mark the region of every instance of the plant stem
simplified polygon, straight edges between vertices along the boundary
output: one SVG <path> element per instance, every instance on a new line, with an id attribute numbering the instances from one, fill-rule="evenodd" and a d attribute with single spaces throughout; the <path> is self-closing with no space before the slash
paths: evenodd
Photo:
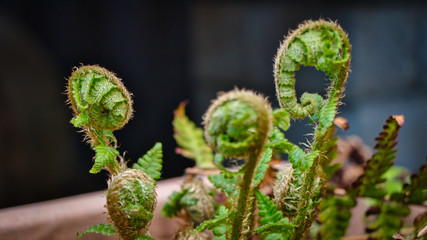
<path id="1" fill-rule="evenodd" d="M 243 223 L 244 219 L 247 214 L 254 214 L 252 213 L 248 213 L 248 204 L 250 196 L 253 192 L 251 188 L 254 172 L 260 158 L 262 152 L 261 148 L 250 154 L 244 167 L 245 167 L 244 177 L 240 187 L 239 197 L 236 211 L 235 216 L 233 220 L 232 226 L 231 239 L 234 240 L 239 240 L 242 234 Z M 250 223 L 245 223 L 249 226 L 253 225 Z"/>

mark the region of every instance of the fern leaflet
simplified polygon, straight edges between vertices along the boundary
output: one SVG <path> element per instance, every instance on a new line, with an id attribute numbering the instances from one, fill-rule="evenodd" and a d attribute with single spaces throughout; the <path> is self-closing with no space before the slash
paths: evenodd
<path id="1" fill-rule="evenodd" d="M 272 155 L 272 150 L 269 148 L 267 148 L 263 153 L 261 157 L 260 161 L 255 170 L 255 175 L 252 183 L 253 187 L 257 187 L 261 182 L 264 177 L 265 173 L 269 166 L 268 162 L 269 163 L 270 162 Z"/>
<path id="2" fill-rule="evenodd" d="M 99 224 L 87 228 L 82 234 L 77 233 L 77 237 L 81 238 L 88 233 L 98 233 L 102 234 L 106 236 L 112 236 L 117 234 L 116 230 L 113 225 L 107 224 Z"/>
<path id="3" fill-rule="evenodd" d="M 185 157 L 195 160 L 197 167 L 201 169 L 213 169 L 216 167 L 213 163 L 213 155 L 212 151 L 208 146 L 204 140 L 203 134 L 203 130 L 199 128 L 191 121 L 188 118 L 185 114 L 185 107 L 186 103 L 182 102 L 179 106 L 174 113 L 174 118 L 172 123 L 174 127 L 174 137 L 177 143 L 181 147 L 176 149 L 176 152 L 180 154 Z"/>
<path id="4" fill-rule="evenodd" d="M 138 163 L 134 163 L 132 167 L 132 168 L 137 169 L 142 171 L 152 178 L 152 179 L 155 185 L 156 184 L 155 180 L 159 179 L 161 175 L 162 165 L 163 152 L 162 151 L 162 143 L 158 142 L 141 158 L 138 159 Z"/>
<path id="5" fill-rule="evenodd" d="M 111 163 L 115 161 L 115 157 L 120 154 L 119 153 L 116 149 L 102 144 L 101 144 L 94 147 L 95 153 L 95 161 L 93 166 L 89 173 L 91 173 L 96 174 L 94 173 L 99 173 L 103 168 L 107 166 Z"/>

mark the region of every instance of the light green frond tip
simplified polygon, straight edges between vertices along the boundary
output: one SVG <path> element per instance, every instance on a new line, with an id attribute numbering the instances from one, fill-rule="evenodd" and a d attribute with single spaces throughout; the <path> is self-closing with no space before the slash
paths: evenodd
<path id="1" fill-rule="evenodd" d="M 174 137 L 176 141 L 179 146 L 176 150 L 177 153 L 187 158 L 195 160 L 197 168 L 202 169 L 214 169 L 216 168 L 213 162 L 213 155 L 212 151 L 206 143 L 204 139 L 203 133 L 202 129 L 197 127 L 195 123 L 188 119 L 185 113 L 185 108 L 186 102 L 182 102 L 174 112 L 174 118 L 172 123 L 174 128 Z"/>
<path id="2" fill-rule="evenodd" d="M 106 236 L 110 236 L 117 235 L 117 233 L 114 227 L 115 226 L 113 226 L 109 224 L 99 224 L 87 228 L 82 234 L 77 233 L 77 237 L 81 238 L 88 233 L 98 233 L 102 234 Z"/>
<path id="3" fill-rule="evenodd" d="M 115 161 L 115 157 L 120 154 L 119 153 L 116 149 L 108 146 L 102 145 L 98 145 L 94 147 L 95 153 L 95 162 L 90 172 L 91 173 L 96 174 L 94 173 L 99 173 L 103 168 L 107 166 L 111 163 Z"/>
<path id="4" fill-rule="evenodd" d="M 158 142 L 141 158 L 138 159 L 138 163 L 134 163 L 132 167 L 133 169 L 137 169 L 142 171 L 148 175 L 153 180 L 154 184 L 157 184 L 155 180 L 159 179 L 161 175 L 162 165 L 163 152 L 162 151 L 162 143 Z"/>

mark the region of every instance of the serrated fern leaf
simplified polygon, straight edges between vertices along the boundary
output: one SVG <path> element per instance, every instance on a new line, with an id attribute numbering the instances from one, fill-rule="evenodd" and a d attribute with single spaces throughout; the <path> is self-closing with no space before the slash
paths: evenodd
<path id="1" fill-rule="evenodd" d="M 223 172 L 219 174 L 213 174 L 209 176 L 209 180 L 213 183 L 215 187 L 219 189 L 225 193 L 230 196 L 238 194 L 238 182 L 239 176 L 237 175 L 233 175 L 227 174 L 226 176 Z"/>
<path id="2" fill-rule="evenodd" d="M 283 214 L 269 197 L 265 195 L 261 192 L 260 191 L 256 191 L 255 193 L 258 204 L 259 211 L 258 214 L 261 218 L 260 223 L 263 224 L 274 223 L 279 221 L 283 218 Z"/>
<path id="3" fill-rule="evenodd" d="M 392 239 L 393 234 L 397 232 L 401 229 L 403 222 L 403 218 L 410 213 L 409 207 L 401 203 L 392 201 L 390 202 L 382 202 L 380 207 L 381 211 L 377 217 L 372 223 L 368 223 L 367 228 L 371 233 L 370 235 L 376 239 Z"/>
<path id="4" fill-rule="evenodd" d="M 289 160 L 291 163 L 294 169 L 298 169 L 302 172 L 304 172 L 311 167 L 315 158 L 319 156 L 320 151 L 319 150 L 315 150 L 308 154 L 305 153 L 302 149 L 295 145 L 294 145 L 293 149 L 289 154 Z"/>
<path id="5" fill-rule="evenodd" d="M 418 174 L 413 174 L 410 179 L 410 184 L 405 186 L 404 189 L 407 193 L 407 201 L 408 203 L 417 204 L 421 204 L 426 201 L 427 201 L 427 165 L 424 165 L 420 167 Z"/>
<path id="6" fill-rule="evenodd" d="M 269 163 L 270 162 L 272 155 L 272 150 L 269 148 L 267 148 L 263 153 L 261 156 L 261 158 L 255 170 L 255 175 L 253 179 L 252 185 L 253 187 L 257 187 L 260 184 L 264 177 L 265 173 L 269 166 L 268 162 Z"/>
<path id="7" fill-rule="evenodd" d="M 154 183 L 155 184 L 157 184 L 155 180 L 159 179 L 161 175 L 162 165 L 163 152 L 162 151 L 162 143 L 158 142 L 141 158 L 138 159 L 138 163 L 134 163 L 132 168 L 137 169 L 142 171 L 152 178 Z"/>
<path id="8" fill-rule="evenodd" d="M 319 123 L 318 136 L 324 135 L 327 130 L 333 123 L 333 121 L 336 115 L 336 110 L 338 103 L 338 98 L 331 96 L 331 97 L 328 102 L 321 107 L 319 114 Z"/>
<path id="9" fill-rule="evenodd" d="M 377 145 L 373 148 L 377 151 L 367 163 L 364 169 L 364 173 L 357 181 L 355 185 L 357 187 L 356 190 L 360 192 L 361 196 L 381 199 L 386 193 L 385 189 L 379 185 L 385 182 L 385 179 L 381 176 L 390 169 L 396 156 L 397 151 L 395 148 L 397 135 L 400 128 L 403 124 L 403 115 L 399 116 L 392 116 L 387 119 L 386 123 L 383 127 L 383 130 L 376 139 Z"/>
<path id="10" fill-rule="evenodd" d="M 340 240 L 345 234 L 351 217 L 351 209 L 356 205 L 356 201 L 352 197 L 346 196 L 329 196 L 321 202 L 320 206 L 320 210 L 319 219 L 322 223 L 320 233 L 322 239 Z"/>
<path id="11" fill-rule="evenodd" d="M 77 237 L 81 238 L 88 233 L 98 233 L 102 234 L 106 236 L 112 236 L 117 234 L 116 230 L 115 230 L 114 226 L 113 226 L 109 224 L 99 224 L 87 228 L 82 234 L 77 233 Z"/>
<path id="12" fill-rule="evenodd" d="M 280 152 L 285 153 L 289 153 L 294 148 L 294 144 L 293 144 L 286 139 L 283 132 L 279 129 L 275 127 L 269 136 L 269 141 L 265 146 L 265 147 L 269 147 L 279 151 Z"/>
<path id="13" fill-rule="evenodd" d="M 180 201 L 188 191 L 184 190 L 182 192 L 178 192 L 174 191 L 168 198 L 168 200 L 163 207 L 162 211 L 162 215 L 166 217 L 170 218 L 175 216 L 181 211 L 182 207 L 180 203 Z"/>
<path id="14" fill-rule="evenodd" d="M 204 140 L 203 131 L 202 129 L 197 127 L 185 114 L 185 107 L 186 103 L 182 102 L 174 112 L 174 118 L 172 123 L 174 128 L 174 137 L 176 141 L 180 148 L 177 148 L 177 152 L 185 157 L 195 160 L 197 167 L 201 169 L 213 169 L 216 167 L 213 163 L 213 155 L 212 151 L 208 146 Z"/>
<path id="15" fill-rule="evenodd" d="M 231 229 L 231 224 L 228 219 L 232 219 L 232 212 L 231 212 L 223 205 L 221 205 L 218 209 L 213 219 L 207 220 L 202 223 L 197 227 L 197 231 L 199 232 L 206 229 L 212 230 L 215 236 L 220 237 L 218 238 L 213 238 L 216 239 L 225 239 L 225 236 L 227 232 Z"/>
<path id="16" fill-rule="evenodd" d="M 94 164 L 90 172 L 91 173 L 96 174 L 94 173 L 99 173 L 104 167 L 108 166 L 111 162 L 115 161 L 116 156 L 120 153 L 114 148 L 104 145 L 101 144 L 94 147 L 95 153 L 95 159 Z"/>

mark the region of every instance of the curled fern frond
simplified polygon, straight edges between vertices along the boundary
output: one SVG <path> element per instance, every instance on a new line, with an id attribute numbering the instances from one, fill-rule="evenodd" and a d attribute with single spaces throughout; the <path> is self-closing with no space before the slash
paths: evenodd
<path id="1" fill-rule="evenodd" d="M 120 79 L 115 76 L 115 74 L 102 67 L 96 65 L 88 66 L 76 67 L 68 81 L 68 87 L 67 91 L 75 116 L 73 121 L 76 126 L 80 126 L 84 125 L 85 129 L 91 128 L 109 130 L 116 130 L 122 128 L 129 120 L 133 114 L 132 102 L 130 94 L 124 86 Z"/>
<path id="2" fill-rule="evenodd" d="M 272 112 L 270 104 L 262 97 L 250 91 L 237 89 L 221 95 L 211 104 L 204 117 L 205 133 L 206 140 L 210 147 L 226 156 L 233 157 L 247 157 L 249 153 L 262 148 L 272 127 Z"/>
<path id="3" fill-rule="evenodd" d="M 295 71 L 299 70 L 300 65 L 309 66 L 314 66 L 318 69 L 326 73 L 331 79 L 330 96 L 339 98 L 349 70 L 350 56 L 351 47 L 346 34 L 339 25 L 333 22 L 322 20 L 308 21 L 302 24 L 284 40 L 277 53 L 274 68 L 274 72 L 277 94 L 280 106 L 288 111 L 292 118 L 303 118 L 316 113 L 324 100 L 317 94 L 304 93 L 301 97 L 300 103 L 298 103 L 295 91 Z"/>
<path id="4" fill-rule="evenodd" d="M 144 236 L 148 234 L 149 223 L 153 217 L 153 212 L 156 205 L 156 197 L 155 188 L 151 178 L 142 171 L 135 169 L 129 169 L 114 176 L 113 175 L 108 184 L 109 186 L 106 194 L 107 200 L 107 207 L 109 215 L 115 227 L 121 238 L 125 240 L 133 240 L 139 236 Z"/>

